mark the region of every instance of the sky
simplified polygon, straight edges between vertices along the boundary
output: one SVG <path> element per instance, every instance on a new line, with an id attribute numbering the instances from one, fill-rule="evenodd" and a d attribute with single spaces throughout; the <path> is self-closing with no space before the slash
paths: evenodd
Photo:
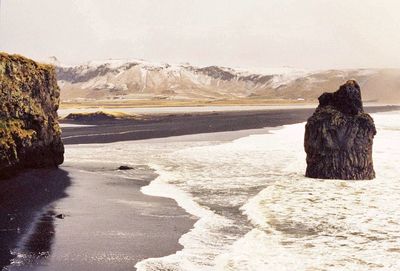
<path id="1" fill-rule="evenodd" d="M 114 59 L 127 58 L 169 63 L 190 63 L 201 66 L 218 65 L 231 67 L 256 68 L 290 67 L 312 69 L 339 68 L 400 68 L 400 1 L 395 0 L 216 0 L 1 0 L 0 27 L 0 50 L 12 53 L 18 53 L 39 60 L 45 60 L 54 55 L 64 64 L 77 64 L 92 60 Z"/>

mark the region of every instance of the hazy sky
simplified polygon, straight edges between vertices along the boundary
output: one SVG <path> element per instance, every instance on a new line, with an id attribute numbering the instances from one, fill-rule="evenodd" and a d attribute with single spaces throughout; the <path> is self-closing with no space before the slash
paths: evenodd
<path id="1" fill-rule="evenodd" d="M 199 65 L 221 65 L 237 67 L 273 67 L 290 66 L 300 68 L 400 67 L 400 0 L 194 0 L 1 0 L 0 31 L 0 50 L 22 54 L 37 59 L 45 59 L 50 56 L 55 56 L 65 63 L 78 63 L 94 59 L 123 58 L 139 58 L 152 61 L 178 63 L 187 62 Z"/>

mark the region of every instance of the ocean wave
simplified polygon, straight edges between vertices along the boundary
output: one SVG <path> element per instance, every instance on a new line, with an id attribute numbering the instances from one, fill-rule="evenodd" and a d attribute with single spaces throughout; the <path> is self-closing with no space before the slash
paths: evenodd
<path id="1" fill-rule="evenodd" d="M 151 143 L 147 141 L 117 143 L 87 147 L 70 148 L 69 157 L 85 160 L 98 159 L 94 156 L 131 164 L 146 164 L 155 169 L 159 177 L 141 189 L 145 194 L 173 198 L 183 208 L 198 219 L 191 231 L 180 238 L 183 249 L 172 255 L 144 260 L 135 265 L 139 271 L 162 270 L 196 271 L 227 270 L 398 270 L 400 266 L 400 212 L 400 187 L 397 163 L 400 159 L 400 133 L 399 112 L 373 114 L 378 131 L 374 144 L 374 159 L 377 179 L 369 181 L 318 180 L 305 178 L 304 173 L 306 165 L 303 147 L 304 123 L 285 126 L 280 129 L 272 129 L 269 133 L 248 136 L 229 142 L 181 141 Z"/>

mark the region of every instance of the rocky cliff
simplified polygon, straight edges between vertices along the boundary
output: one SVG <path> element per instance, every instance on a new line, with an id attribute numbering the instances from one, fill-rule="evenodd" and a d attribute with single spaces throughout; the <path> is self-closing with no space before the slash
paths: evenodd
<path id="1" fill-rule="evenodd" d="M 61 139 L 61 131 L 58 122 L 57 111 L 59 104 L 60 91 L 56 79 L 55 71 L 52 66 L 39 64 L 33 61 L 20 56 L 3 54 L 5 53 L 0 53 L 0 178 L 8 177 L 23 168 L 36 168 L 57 166 L 63 162 L 64 148 Z"/>
<path id="2" fill-rule="evenodd" d="M 306 176 L 313 178 L 353 180 L 372 179 L 375 177 L 372 156 L 372 149 L 373 141 L 376 131 L 373 120 L 368 114 L 364 113 L 361 97 L 361 91 L 357 82 L 353 80 L 349 80 L 334 93 L 324 93 L 319 98 L 319 105 L 315 112 L 308 120 L 306 126 L 304 145 L 307 156 L 307 163 Z"/>

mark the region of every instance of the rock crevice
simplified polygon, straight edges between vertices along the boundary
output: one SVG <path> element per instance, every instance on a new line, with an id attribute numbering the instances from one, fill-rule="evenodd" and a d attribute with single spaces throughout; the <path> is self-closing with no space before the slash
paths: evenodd
<path id="1" fill-rule="evenodd" d="M 306 176 L 313 178 L 354 180 L 369 179 L 375 178 L 375 172 L 373 167 L 372 152 L 373 139 L 376 133 L 375 125 L 371 116 L 364 112 L 361 97 L 361 91 L 359 86 L 356 81 L 351 80 L 340 86 L 339 90 L 333 93 L 324 93 L 319 98 L 319 105 L 314 113 L 308 120 L 306 126 L 304 144 L 305 150 L 307 154 L 307 163 Z"/>
<path id="2" fill-rule="evenodd" d="M 39 64 L 33 61 L 20 56 L 0 53 L 0 178 L 9 177 L 21 169 L 26 168 L 36 168 L 57 166 L 63 162 L 64 148 L 61 139 L 61 131 L 58 122 L 57 110 L 59 105 L 60 98 L 60 92 L 57 82 L 54 68 L 52 66 Z"/>

